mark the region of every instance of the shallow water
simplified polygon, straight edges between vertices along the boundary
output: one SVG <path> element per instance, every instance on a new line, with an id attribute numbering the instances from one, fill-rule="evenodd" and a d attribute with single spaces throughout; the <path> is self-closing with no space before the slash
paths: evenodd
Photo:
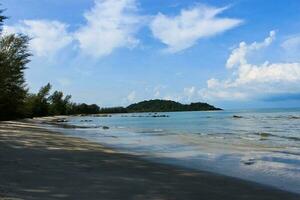
<path id="1" fill-rule="evenodd" d="M 108 130 L 97 128 L 69 130 L 63 131 L 67 134 L 84 138 L 114 147 L 124 152 L 144 155 L 148 159 L 193 168 L 210 171 L 274 186 L 283 189 L 300 193 L 300 109 L 266 109 L 260 110 L 221 111 L 211 112 L 184 112 L 164 113 L 170 117 L 152 117 L 153 114 L 146 113 L 132 114 L 118 114 L 111 117 L 72 117 L 68 124 L 92 127 L 99 126 L 109 126 Z M 87 122 L 81 120 L 92 120 Z"/>

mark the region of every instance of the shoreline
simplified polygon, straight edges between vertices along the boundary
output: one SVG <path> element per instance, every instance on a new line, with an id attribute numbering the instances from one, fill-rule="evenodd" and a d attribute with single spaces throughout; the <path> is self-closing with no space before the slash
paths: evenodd
<path id="1" fill-rule="evenodd" d="M 200 199 L 266 199 L 299 199 L 300 195 L 280 190 L 270 187 L 238 179 L 216 174 L 147 161 L 137 156 L 119 153 L 110 148 L 82 139 L 68 136 L 47 130 L 34 121 L 24 121 L 0 122 L 0 198 L 33 199 Z"/>

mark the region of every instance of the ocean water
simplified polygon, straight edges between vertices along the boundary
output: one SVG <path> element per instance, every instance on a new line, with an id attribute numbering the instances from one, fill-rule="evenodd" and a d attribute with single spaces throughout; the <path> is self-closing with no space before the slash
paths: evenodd
<path id="1" fill-rule="evenodd" d="M 80 137 L 116 148 L 122 152 L 141 155 L 147 159 L 157 162 L 167 163 L 201 170 L 205 170 L 269 185 L 289 191 L 300 193 L 300 109 L 262 109 L 256 110 L 217 111 L 213 112 L 183 112 L 163 113 L 170 117 L 152 117 L 153 113 L 117 114 L 107 117 L 73 117 L 69 119 L 69 124 L 90 127 L 88 128 L 79 128 L 75 130 L 64 130 L 64 134 Z M 106 126 L 110 128 L 105 130 L 101 127 Z"/>

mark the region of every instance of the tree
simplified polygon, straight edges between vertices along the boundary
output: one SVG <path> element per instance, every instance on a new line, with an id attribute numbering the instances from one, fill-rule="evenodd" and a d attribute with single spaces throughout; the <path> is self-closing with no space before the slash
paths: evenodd
<path id="1" fill-rule="evenodd" d="M 1 34 L 0 43 L 0 111 L 0 120 L 4 120 L 18 118 L 24 116 L 24 104 L 27 91 L 24 76 L 24 71 L 26 68 L 26 64 L 31 61 L 28 59 L 31 55 L 28 50 L 28 46 L 29 38 L 23 35 L 12 35 L 2 36 Z M 0 19 L 3 20 L 3 17 Z"/>
<path id="2" fill-rule="evenodd" d="M 27 92 L 24 76 L 24 71 L 26 68 L 26 64 L 30 61 L 29 58 L 31 55 L 28 50 L 28 46 L 29 38 L 23 35 L 9 35 L 3 36 L 1 32 L 3 23 L 6 17 L 2 15 L 3 10 L 0 10 L 0 112 L 0 120 L 4 120 L 16 118 L 24 116 L 24 102 Z"/>
<path id="3" fill-rule="evenodd" d="M 67 108 L 70 103 L 71 95 L 67 95 L 64 99 L 63 96 L 64 96 L 63 92 L 57 91 L 55 91 L 49 98 L 49 99 L 51 103 L 50 109 L 50 113 L 53 115 L 66 115 L 67 113 Z"/>
<path id="4" fill-rule="evenodd" d="M 106 114 L 110 113 L 108 114 L 115 113 L 126 113 L 128 112 L 127 108 L 121 107 L 113 107 L 109 108 L 102 108 L 97 112 Z"/>
<path id="5" fill-rule="evenodd" d="M 49 107 L 48 96 L 52 86 L 51 86 L 49 82 L 48 84 L 40 89 L 36 96 L 36 98 L 34 106 L 34 115 L 37 116 L 45 116 L 49 114 Z"/>
<path id="6" fill-rule="evenodd" d="M 4 10 L 0 10 L 0 31 L 1 33 L 3 23 L 5 19 L 6 19 L 8 18 L 2 15 L 3 11 Z"/>
<path id="7" fill-rule="evenodd" d="M 27 116 L 30 117 L 40 117 L 49 115 L 49 110 L 50 104 L 48 99 L 49 93 L 52 87 L 49 82 L 46 86 L 41 87 L 41 88 L 37 94 L 31 94 L 27 95 L 26 102 Z"/>

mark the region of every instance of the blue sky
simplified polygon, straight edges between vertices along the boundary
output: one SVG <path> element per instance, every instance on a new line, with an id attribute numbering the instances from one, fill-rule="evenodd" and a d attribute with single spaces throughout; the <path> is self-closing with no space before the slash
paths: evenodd
<path id="1" fill-rule="evenodd" d="M 73 100 L 77 102 L 97 103 L 101 106 L 110 106 L 125 105 L 145 99 L 170 99 L 186 103 L 193 101 L 205 101 L 223 108 L 289 107 L 300 107 L 300 1 L 296 0 L 237 0 L 233 1 L 227 0 L 166 0 L 162 1 L 156 0 L 2 0 L 2 6 L 8 10 L 4 13 L 10 17 L 4 29 L 4 33 L 25 33 L 32 38 L 30 46 L 34 55 L 25 76 L 30 90 L 34 92 L 43 85 L 49 82 L 53 84 L 54 89 L 61 90 L 73 96 Z"/>

